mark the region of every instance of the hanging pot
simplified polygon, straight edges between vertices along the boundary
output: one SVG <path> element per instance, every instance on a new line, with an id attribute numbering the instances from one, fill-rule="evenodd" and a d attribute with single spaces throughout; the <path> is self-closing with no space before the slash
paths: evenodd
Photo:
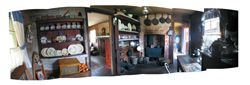
<path id="1" fill-rule="evenodd" d="M 159 20 L 161 23 L 165 23 L 165 19 L 163 17 L 163 13 L 161 17 Z"/>
<path id="2" fill-rule="evenodd" d="M 152 22 L 154 25 L 158 25 L 159 22 L 156 17 L 156 15 L 155 13 L 155 17 L 152 21 Z"/>
<path id="3" fill-rule="evenodd" d="M 170 20 L 169 15 L 167 15 L 166 22 L 166 23 L 170 24 L 168 23 L 171 23 L 171 18 Z"/>
<path id="4" fill-rule="evenodd" d="M 150 26 L 151 25 L 151 21 L 148 17 L 149 17 L 147 14 L 147 17 L 144 21 L 144 23 L 146 26 Z"/>

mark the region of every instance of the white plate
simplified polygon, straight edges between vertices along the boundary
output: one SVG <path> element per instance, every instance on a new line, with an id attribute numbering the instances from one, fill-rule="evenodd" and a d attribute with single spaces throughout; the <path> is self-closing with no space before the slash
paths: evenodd
<path id="1" fill-rule="evenodd" d="M 42 31 L 46 28 L 43 26 L 41 26 L 40 29 Z"/>
<path id="2" fill-rule="evenodd" d="M 63 42 L 67 41 L 66 40 L 66 36 L 64 35 L 61 36 Z"/>
<path id="3" fill-rule="evenodd" d="M 52 47 L 51 47 L 49 48 L 48 48 L 46 52 L 47 52 L 48 57 L 56 56 L 55 55 L 56 50 Z"/>
<path id="4" fill-rule="evenodd" d="M 77 44 L 75 45 L 79 48 L 77 48 L 77 53 L 79 54 L 83 52 L 84 50 L 83 46 L 81 44 Z"/>
<path id="5" fill-rule="evenodd" d="M 56 50 L 56 54 L 54 55 L 58 56 L 62 56 L 62 50 Z"/>
<path id="6" fill-rule="evenodd" d="M 134 25 L 132 25 L 132 29 L 135 31 L 136 30 L 136 26 Z"/>
<path id="7" fill-rule="evenodd" d="M 83 37 L 79 37 L 77 38 L 79 41 L 83 41 Z"/>
<path id="8" fill-rule="evenodd" d="M 49 30 L 49 28 L 51 27 L 47 26 L 46 25 L 45 30 Z"/>
<path id="9" fill-rule="evenodd" d="M 81 36 L 82 35 L 78 34 L 77 33 L 76 38 L 81 37 Z"/>
<path id="10" fill-rule="evenodd" d="M 68 28 L 67 27 L 66 23 L 65 25 L 64 23 L 61 28 L 64 29 Z"/>
<path id="11" fill-rule="evenodd" d="M 77 49 L 79 48 L 75 45 L 73 44 L 69 46 L 68 49 L 69 54 L 73 55 L 77 54 Z"/>
<path id="12" fill-rule="evenodd" d="M 68 54 L 68 49 L 64 48 L 62 50 L 62 54 L 63 56 L 67 56 L 69 53 Z"/>
<path id="13" fill-rule="evenodd" d="M 48 48 L 44 48 L 41 50 L 41 54 L 43 57 L 47 57 L 48 56 L 46 52 Z"/>
<path id="14" fill-rule="evenodd" d="M 58 23 L 57 22 L 56 29 L 61 29 L 61 25 L 62 24 Z"/>
<path id="15" fill-rule="evenodd" d="M 51 30 L 55 30 L 56 27 L 53 25 L 51 26 L 50 27 Z"/>
<path id="16" fill-rule="evenodd" d="M 42 36 L 44 37 L 40 37 L 42 38 L 40 39 L 42 44 L 46 44 L 47 38 L 48 37 Z"/>
<path id="17" fill-rule="evenodd" d="M 128 23 L 128 30 L 131 31 L 132 31 L 132 27 L 130 23 Z"/>

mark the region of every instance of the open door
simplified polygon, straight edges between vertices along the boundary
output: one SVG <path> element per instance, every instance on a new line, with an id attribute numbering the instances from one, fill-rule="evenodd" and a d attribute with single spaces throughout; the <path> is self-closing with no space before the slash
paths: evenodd
<path id="1" fill-rule="evenodd" d="M 112 39 L 113 31 L 112 33 L 113 27 L 112 21 L 113 17 L 113 13 L 108 11 L 98 9 L 94 8 L 90 8 L 85 11 L 87 11 L 88 29 L 90 42 L 88 43 L 90 48 L 91 66 L 92 71 L 91 72 L 92 76 L 106 76 L 115 75 L 115 73 L 114 63 L 112 60 L 113 58 L 112 51 L 113 53 L 112 48 L 114 48 L 111 42 L 114 40 Z"/>

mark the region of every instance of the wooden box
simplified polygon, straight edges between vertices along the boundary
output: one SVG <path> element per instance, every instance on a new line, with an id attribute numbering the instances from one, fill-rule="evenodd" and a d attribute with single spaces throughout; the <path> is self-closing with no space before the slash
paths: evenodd
<path id="1" fill-rule="evenodd" d="M 80 63 L 77 58 L 66 58 L 64 59 L 60 59 L 58 60 L 60 72 L 60 77 L 64 75 L 72 74 L 79 73 L 80 73 L 80 69 L 79 71 L 80 67 L 79 69 Z"/>

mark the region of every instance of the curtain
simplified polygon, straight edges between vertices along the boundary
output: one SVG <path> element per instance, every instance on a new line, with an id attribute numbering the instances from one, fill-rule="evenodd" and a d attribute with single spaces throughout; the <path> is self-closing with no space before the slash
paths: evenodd
<path id="1" fill-rule="evenodd" d="M 32 67 L 31 62 L 28 56 L 27 50 L 27 46 L 25 40 L 24 28 L 23 21 L 23 17 L 21 12 L 19 11 L 12 11 L 14 12 L 10 12 L 10 22 L 11 22 L 10 24 L 15 33 L 16 39 L 18 46 L 15 48 L 10 49 L 12 66 L 11 69 L 12 70 L 16 67 L 20 65 L 22 65 L 23 61 L 26 64 L 27 68 L 31 68 Z"/>

